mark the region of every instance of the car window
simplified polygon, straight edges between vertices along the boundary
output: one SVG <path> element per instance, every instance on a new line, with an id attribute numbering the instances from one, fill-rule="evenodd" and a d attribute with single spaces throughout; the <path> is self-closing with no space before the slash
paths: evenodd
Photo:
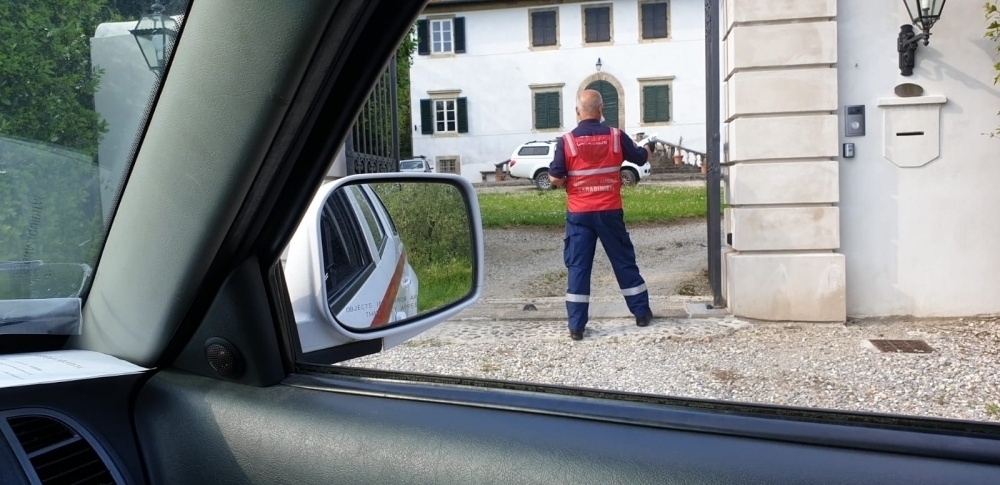
<path id="1" fill-rule="evenodd" d="M 392 235 L 398 235 L 398 231 L 392 218 L 386 210 L 385 205 L 374 190 L 368 186 L 362 186 L 362 192 L 369 204 L 374 208 L 378 215 L 379 220 L 385 221 Z"/>
<path id="2" fill-rule="evenodd" d="M 371 204 L 362 192 L 360 187 L 356 186 L 351 186 L 346 189 L 347 196 L 350 198 L 352 203 L 360 213 L 364 223 L 368 231 L 371 236 L 375 251 L 380 254 L 385 245 L 386 233 L 381 221 L 373 211 Z"/>
<path id="3" fill-rule="evenodd" d="M 335 300 L 343 289 L 372 262 L 365 243 L 362 239 L 359 223 L 349 208 L 349 204 L 345 194 L 338 194 L 329 198 L 322 212 L 321 231 L 327 294 L 330 301 Z"/>
<path id="4" fill-rule="evenodd" d="M 416 160 L 412 160 L 408 161 L 400 161 L 400 169 L 423 169 L 423 162 Z"/>
<path id="5" fill-rule="evenodd" d="M 70 9 L 58 2 L 4 2 L 0 7 L 0 44 L 8 46 L 0 52 L 0 278 L 0 301 L 84 297 L 97 264 L 155 96 L 167 71 L 174 46 L 179 38 L 188 1 L 171 1 L 166 7 L 138 1 L 79 2 Z"/>
<path id="6" fill-rule="evenodd" d="M 549 151 L 549 146 L 525 146 L 518 151 L 518 155 L 523 156 L 541 156 L 548 155 Z"/>

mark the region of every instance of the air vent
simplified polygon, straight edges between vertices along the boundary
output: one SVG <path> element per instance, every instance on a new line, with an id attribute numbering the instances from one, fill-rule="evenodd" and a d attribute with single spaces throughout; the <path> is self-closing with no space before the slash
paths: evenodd
<path id="1" fill-rule="evenodd" d="M 18 416 L 7 418 L 8 423 L 30 462 L 41 483 L 45 485 L 115 485 L 115 479 L 100 456 L 87 440 L 62 422 L 46 416 Z"/>

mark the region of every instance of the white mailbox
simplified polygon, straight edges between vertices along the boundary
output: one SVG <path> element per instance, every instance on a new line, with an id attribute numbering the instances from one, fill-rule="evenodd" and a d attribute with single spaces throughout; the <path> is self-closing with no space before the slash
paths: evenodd
<path id="1" fill-rule="evenodd" d="M 932 95 L 930 96 L 879 98 L 878 103 L 883 112 L 883 156 L 898 167 L 920 167 L 940 157 L 940 107 L 948 101 L 944 95 Z"/>

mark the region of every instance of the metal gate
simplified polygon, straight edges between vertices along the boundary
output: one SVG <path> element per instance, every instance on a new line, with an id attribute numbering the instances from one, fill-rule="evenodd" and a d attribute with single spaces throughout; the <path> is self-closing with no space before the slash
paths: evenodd
<path id="1" fill-rule="evenodd" d="M 721 104 L 720 81 L 720 0 L 705 0 L 705 9 L 706 109 L 707 172 L 706 181 L 708 218 L 707 241 L 709 278 L 714 300 L 713 305 L 718 308 L 726 307 L 726 302 L 722 295 L 722 280 L 721 273 L 722 259 L 721 199 L 720 195 L 721 175 L 720 159 L 721 155 L 721 121 L 720 110 Z"/>
<path id="2" fill-rule="evenodd" d="M 391 59 L 387 68 L 375 86 L 360 113 L 345 143 L 346 175 L 374 173 L 397 172 L 400 158 L 399 133 L 399 123 L 396 60 L 395 54 Z"/>

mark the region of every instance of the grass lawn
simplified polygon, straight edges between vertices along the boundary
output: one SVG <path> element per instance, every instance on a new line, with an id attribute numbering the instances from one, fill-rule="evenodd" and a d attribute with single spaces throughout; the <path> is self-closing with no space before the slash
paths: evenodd
<path id="1" fill-rule="evenodd" d="M 458 261 L 453 261 L 446 263 L 414 265 L 414 270 L 417 274 L 418 284 L 418 312 L 433 310 L 454 302 L 471 291 L 473 283 L 471 266 L 468 262 Z"/>
<path id="2" fill-rule="evenodd" d="M 480 194 L 479 198 L 484 228 L 502 228 L 520 226 L 540 226 L 561 227 L 565 225 L 566 195 L 564 190 L 532 190 L 504 193 L 490 193 Z M 707 210 L 707 199 L 705 189 L 700 187 L 671 187 L 644 185 L 633 187 L 626 187 L 622 190 L 625 219 L 627 224 L 644 223 L 663 223 L 688 218 L 705 217 Z"/>

